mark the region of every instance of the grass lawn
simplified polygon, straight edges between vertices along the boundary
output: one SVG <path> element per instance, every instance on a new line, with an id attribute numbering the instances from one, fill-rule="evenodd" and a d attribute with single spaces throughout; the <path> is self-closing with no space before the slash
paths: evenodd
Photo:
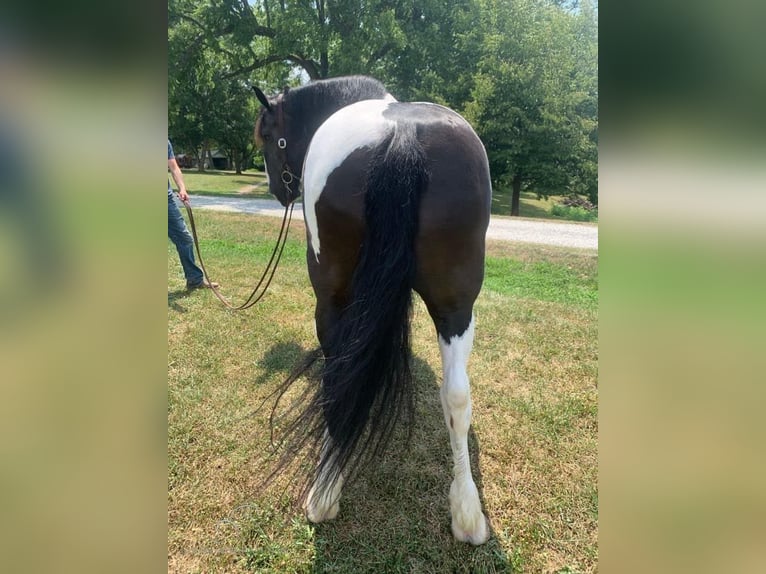
<path id="1" fill-rule="evenodd" d="M 232 171 L 208 171 L 201 173 L 194 169 L 182 170 L 187 189 L 190 193 L 202 195 L 219 195 L 239 197 L 264 198 L 274 198 L 268 192 L 265 173 L 260 171 L 246 171 L 239 175 Z"/>
<path id="2" fill-rule="evenodd" d="M 567 218 L 552 215 L 551 210 L 554 205 L 564 198 L 564 196 L 549 196 L 547 199 L 543 197 L 538 199 L 537 194 L 532 192 L 521 192 L 520 197 L 519 216 L 525 218 L 539 218 L 556 220 L 561 221 L 567 221 Z M 492 215 L 505 215 L 510 216 L 511 208 L 511 193 L 494 192 L 493 197 L 491 211 Z"/>
<path id="3" fill-rule="evenodd" d="M 183 170 L 185 182 L 190 193 L 205 195 L 219 195 L 235 197 L 244 197 L 274 199 L 268 192 L 266 182 L 265 173 L 257 171 L 247 171 L 240 175 L 236 175 L 233 171 L 208 171 L 201 174 L 195 170 Z M 562 197 L 554 196 L 538 199 L 535 193 L 522 191 L 520 201 L 520 217 L 527 218 L 541 218 L 561 221 L 565 219 L 551 215 L 551 207 Z M 493 215 L 510 215 L 510 193 L 494 193 L 491 210 Z"/>
<path id="4" fill-rule="evenodd" d="M 413 331 L 416 421 L 409 446 L 397 440 L 376 467 L 344 490 L 339 518 L 319 526 L 308 523 L 290 490 L 281 482 L 264 492 L 256 488 L 270 464 L 268 407 L 259 408 L 265 398 L 282 381 L 303 351 L 316 347 L 313 319 L 314 299 L 305 267 L 304 223 L 294 220 L 283 259 L 268 294 L 257 306 L 243 313 L 227 312 L 209 291 L 185 292 L 183 275 L 172 243 L 168 248 L 168 571 L 177 573 L 318 572 L 361 573 L 596 572 L 598 559 L 597 419 L 597 253 L 490 241 L 485 284 L 476 306 L 476 338 L 469 366 L 473 403 L 473 421 L 469 442 L 475 477 L 493 533 L 488 543 L 478 548 L 453 541 L 447 495 L 452 478 L 452 457 L 439 399 L 441 368 L 434 328 L 422 302 L 416 297 Z M 208 268 L 234 303 L 243 301 L 267 260 L 280 224 L 279 219 L 199 210 L 196 217 Z"/>

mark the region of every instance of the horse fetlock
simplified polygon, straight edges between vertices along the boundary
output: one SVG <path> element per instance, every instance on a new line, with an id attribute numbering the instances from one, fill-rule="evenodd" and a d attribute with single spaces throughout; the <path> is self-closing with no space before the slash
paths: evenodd
<path id="1" fill-rule="evenodd" d="M 481 509 L 481 504 L 475 484 L 471 479 L 460 481 L 456 479 L 451 486 L 449 495 L 452 521 L 451 527 L 453 535 L 457 540 L 477 545 L 485 543 L 489 537 L 489 530 L 487 520 Z"/>

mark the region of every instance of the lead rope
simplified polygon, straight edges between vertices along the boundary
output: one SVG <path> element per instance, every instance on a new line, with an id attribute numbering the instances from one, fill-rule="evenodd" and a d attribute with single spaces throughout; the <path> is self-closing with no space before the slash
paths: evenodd
<path id="1" fill-rule="evenodd" d="M 218 288 L 214 286 L 205 267 L 201 253 L 193 214 L 190 203 L 186 201 L 184 202 L 189 219 L 196 252 L 204 275 L 216 297 L 229 309 L 237 311 L 244 310 L 256 304 L 265 294 L 277 269 L 286 241 L 294 205 L 294 201 L 286 206 L 279 235 L 269 261 L 259 281 L 246 301 L 241 305 L 235 306 L 219 293 Z M 268 279 L 261 292 L 257 294 L 268 273 Z"/>

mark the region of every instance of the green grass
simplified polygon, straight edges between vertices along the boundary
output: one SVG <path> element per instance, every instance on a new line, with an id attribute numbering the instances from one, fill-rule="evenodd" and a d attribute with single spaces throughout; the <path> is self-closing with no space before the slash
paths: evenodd
<path id="1" fill-rule="evenodd" d="M 208 171 L 200 173 L 196 170 L 183 170 L 183 176 L 189 193 L 203 195 L 214 195 L 259 198 L 273 198 L 268 192 L 265 173 L 260 171 L 246 171 L 238 175 L 232 171 Z"/>
<path id="2" fill-rule="evenodd" d="M 486 260 L 484 289 L 512 296 L 516 299 L 528 299 L 555 302 L 592 309 L 597 306 L 597 281 L 595 276 L 573 266 L 559 264 L 546 261 L 523 262 L 507 258 L 489 256 Z"/>
<path id="3" fill-rule="evenodd" d="M 594 252 L 492 242 L 488 243 L 487 280 L 476 305 L 477 330 L 469 371 L 472 383 L 473 423 L 469 439 L 474 474 L 492 530 L 491 540 L 480 548 L 458 543 L 452 539 L 447 495 L 452 477 L 451 453 L 438 395 L 441 367 L 433 326 L 421 300 L 416 300 L 413 328 L 416 421 L 408 447 L 396 441 L 378 464 L 345 490 L 337 520 L 321 525 L 310 525 L 283 481 L 264 492 L 257 487 L 270 465 L 268 409 L 259 407 L 304 351 L 316 347 L 313 323 L 313 296 L 305 267 L 305 231 L 302 222 L 294 222 L 280 268 L 264 301 L 244 313 L 229 313 L 208 291 L 185 292 L 182 272 L 172 243 L 168 247 L 168 572 L 350 572 L 595 572 L 597 568 L 597 258 Z M 274 219 L 199 210 L 195 213 L 209 270 L 234 302 L 243 301 L 268 258 L 280 221 Z"/>
<path id="4" fill-rule="evenodd" d="M 565 196 L 552 195 L 547 198 L 542 197 L 538 198 L 535 192 L 520 192 L 519 217 L 549 219 L 563 221 L 594 221 L 590 219 L 585 219 L 579 211 L 553 207 Z M 503 190 L 495 189 L 493 193 L 491 211 L 492 215 L 505 215 L 510 216 L 511 210 L 511 195 L 510 190 Z"/>

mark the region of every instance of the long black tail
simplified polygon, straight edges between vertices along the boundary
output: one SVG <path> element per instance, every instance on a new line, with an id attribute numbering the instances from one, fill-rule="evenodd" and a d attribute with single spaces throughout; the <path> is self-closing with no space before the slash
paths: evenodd
<path id="1" fill-rule="evenodd" d="M 412 306 L 412 287 L 415 271 L 414 241 L 417 234 L 420 197 L 429 179 L 424 151 L 417 141 L 414 126 L 397 126 L 393 133 L 377 148 L 369 167 L 365 201 L 366 229 L 358 263 L 353 276 L 351 300 L 327 336 L 324 363 L 321 370 L 322 384 L 308 400 L 308 404 L 287 429 L 290 439 L 286 455 L 296 454 L 295 447 L 311 442 L 321 453 L 316 476 L 312 483 L 319 491 L 330 487 L 342 474 L 346 482 L 385 448 L 398 421 L 406 416 L 409 424 L 412 414 L 412 378 L 410 368 L 410 321 Z"/>

